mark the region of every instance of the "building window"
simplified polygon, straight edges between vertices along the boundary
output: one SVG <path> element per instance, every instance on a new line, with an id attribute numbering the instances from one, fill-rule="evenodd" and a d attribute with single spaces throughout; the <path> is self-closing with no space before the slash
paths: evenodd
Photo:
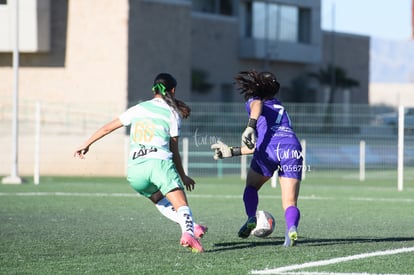
<path id="1" fill-rule="evenodd" d="M 7 0 L 0 0 L 0 5 L 7 5 Z"/>
<path id="2" fill-rule="evenodd" d="M 225 15 L 231 16 L 235 14 L 235 1 L 233 0 L 193 0 L 192 3 L 192 8 L 194 11 L 207 13 Z"/>
<path id="3" fill-rule="evenodd" d="M 286 6 L 276 4 L 261 2 L 254 2 L 252 7 L 253 25 L 253 38 L 264 39 L 290 41 L 294 42 L 297 41 L 298 19 L 298 10 L 296 7 Z"/>
<path id="4" fill-rule="evenodd" d="M 279 39 L 282 40 L 286 41 L 297 42 L 298 40 L 298 27 L 299 23 L 298 16 L 298 9 L 297 7 L 289 6 L 280 6 L 280 10 L 279 23 L 280 28 L 279 33 Z"/>
<path id="5" fill-rule="evenodd" d="M 307 43 L 310 44 L 311 42 L 311 10 L 309 9 L 299 9 L 299 31 L 298 35 L 299 42 L 303 43 Z"/>
<path id="6" fill-rule="evenodd" d="M 280 40 L 281 41 L 295 42 L 310 43 L 310 9 L 304 9 L 294 6 L 284 5 L 262 1 L 245 1 L 241 6 L 240 15 L 242 26 L 242 36 L 258 39 Z"/>

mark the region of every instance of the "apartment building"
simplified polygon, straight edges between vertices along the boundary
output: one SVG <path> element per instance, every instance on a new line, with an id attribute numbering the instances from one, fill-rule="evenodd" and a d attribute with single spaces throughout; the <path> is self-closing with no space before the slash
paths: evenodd
<path id="1" fill-rule="evenodd" d="M 361 84 L 346 93 L 336 93 L 335 102 L 368 103 L 369 61 L 369 37 L 347 34 L 325 32 L 321 30 L 321 0 L 98 0 L 20 0 L 18 10 L 14 0 L 1 0 L 0 5 L 0 97 L 2 134 L 0 138 L 2 152 L 0 174 L 8 174 L 11 137 L 9 130 L 10 112 L 15 86 L 16 67 L 13 61 L 16 37 L 16 12 L 18 16 L 19 63 L 18 68 L 18 88 L 21 120 L 33 116 L 32 107 L 35 102 L 40 102 L 45 107 L 41 119 L 49 122 L 44 126 L 50 128 L 42 146 L 43 172 L 50 174 L 102 173 L 112 175 L 124 171 L 123 154 L 107 163 L 96 165 L 91 161 L 81 171 L 71 165 L 56 166 L 61 156 L 57 154 L 65 143 L 63 156 L 70 156 L 73 148 L 90 133 L 90 129 L 120 113 L 128 106 L 151 97 L 151 87 L 154 76 L 160 72 L 169 72 L 176 76 L 178 83 L 177 97 L 190 102 L 240 102 L 241 98 L 232 86 L 234 75 L 239 71 L 248 69 L 269 70 L 275 73 L 282 84 L 281 98 L 285 101 L 308 102 L 326 102 L 326 89 L 314 81 L 307 83 L 306 88 L 299 93 L 291 87 L 295 80 L 305 78 L 311 72 L 317 72 L 331 63 L 342 68 Z M 20 148 L 23 173 L 32 173 L 33 151 L 31 131 L 21 128 Z M 88 112 L 88 117 L 80 127 L 72 128 L 71 121 Z M 116 146 L 112 144 L 100 148 L 105 156 Z M 123 132 L 112 139 L 123 142 Z M 97 124 L 90 125 L 90 115 Z"/>
<path id="2" fill-rule="evenodd" d="M 21 0 L 19 9 L 20 65 L 20 93 L 22 98 L 61 101 L 70 104 L 79 104 L 79 95 L 100 104 L 110 103 L 120 108 L 147 97 L 154 76 L 161 71 L 168 71 L 175 75 L 179 81 L 180 95 L 183 99 L 193 101 L 232 101 L 239 100 L 232 92 L 232 78 L 237 71 L 249 69 L 270 70 L 276 74 L 285 88 L 289 88 L 293 79 L 317 71 L 330 63 L 343 68 L 349 75 L 361 84 L 352 91 L 351 103 L 367 103 L 369 67 L 369 38 L 355 35 L 323 32 L 321 28 L 320 0 L 223 0 L 129 0 L 111 1 Z M 14 31 L 14 1 L 4 0 L 0 4 L 0 33 L 5 39 L 0 40 L 0 85 L 2 97 L 8 95 L 12 89 L 12 56 Z M 323 100 L 319 95 L 299 100 L 311 102 Z M 281 96 L 290 101 L 299 101 L 287 93 Z"/>

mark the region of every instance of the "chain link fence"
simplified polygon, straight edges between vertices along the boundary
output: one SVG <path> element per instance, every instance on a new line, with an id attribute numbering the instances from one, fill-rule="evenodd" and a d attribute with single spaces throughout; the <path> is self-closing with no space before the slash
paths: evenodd
<path id="1" fill-rule="evenodd" d="M 307 174 L 335 178 L 340 172 L 342 176 L 358 177 L 362 163 L 367 177 L 396 177 L 398 158 L 398 111 L 390 108 L 359 105 L 294 104 L 285 104 L 295 130 L 301 142 L 306 142 L 306 156 Z M 46 175 L 88 175 L 92 176 L 111 175 L 120 176 L 125 174 L 127 143 L 126 131 L 119 130 L 108 140 L 100 141 L 89 154 L 91 159 L 80 167 L 79 163 L 72 160 L 73 151 L 100 126 L 119 115 L 124 110 L 117 110 L 108 105 L 78 107 L 53 104 L 41 104 L 40 127 L 40 173 Z M 217 162 L 213 160 L 210 145 L 220 140 L 230 145 L 240 145 L 241 134 L 247 124 L 247 114 L 243 103 L 187 103 L 193 108 L 190 118 L 182 121 L 182 137 L 188 141 L 188 173 L 195 177 L 233 175 L 243 174 L 244 165 L 248 166 L 250 157 L 226 159 Z M 35 121 L 36 102 L 21 102 L 19 108 L 19 169 L 21 173 L 29 175 L 33 174 L 36 120 Z M 12 107 L 3 100 L 0 104 L 1 148 L 2 149 L 0 175 L 7 175 L 10 171 Z M 414 109 L 405 108 L 404 163 L 405 172 L 409 174 L 414 170 Z M 361 148 L 364 154 L 361 160 Z"/>

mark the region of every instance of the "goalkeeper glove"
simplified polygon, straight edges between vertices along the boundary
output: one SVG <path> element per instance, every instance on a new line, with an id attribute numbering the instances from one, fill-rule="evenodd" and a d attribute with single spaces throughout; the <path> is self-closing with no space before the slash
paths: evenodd
<path id="1" fill-rule="evenodd" d="M 219 140 L 217 143 L 211 145 L 211 149 L 215 150 L 213 158 L 216 160 L 224 158 L 228 158 L 241 155 L 241 148 L 239 147 L 230 147 L 224 143 Z"/>
<path id="2" fill-rule="evenodd" d="M 250 118 L 248 124 L 246 128 L 242 134 L 242 141 L 249 149 L 253 149 L 255 147 L 256 143 L 256 128 L 257 120 L 255 119 Z"/>

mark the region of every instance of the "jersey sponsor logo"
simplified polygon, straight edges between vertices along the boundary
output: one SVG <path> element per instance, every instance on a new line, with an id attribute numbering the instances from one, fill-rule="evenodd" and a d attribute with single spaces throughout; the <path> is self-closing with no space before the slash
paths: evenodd
<path id="1" fill-rule="evenodd" d="M 303 158 L 303 154 L 302 151 L 288 148 L 289 149 L 280 148 L 280 143 L 278 143 L 276 150 L 275 150 L 277 158 L 280 162 L 283 159 L 299 159 Z"/>
<path id="2" fill-rule="evenodd" d="M 146 155 L 153 152 L 157 152 L 157 148 L 153 146 L 147 147 L 144 145 L 140 144 L 140 149 L 138 149 L 132 152 L 132 160 L 134 160 L 138 158 Z"/>
<path id="3" fill-rule="evenodd" d="M 272 136 L 279 137 L 293 137 L 294 133 L 292 129 L 288 127 L 284 126 L 273 126 L 271 129 L 271 130 L 276 133 Z"/>

